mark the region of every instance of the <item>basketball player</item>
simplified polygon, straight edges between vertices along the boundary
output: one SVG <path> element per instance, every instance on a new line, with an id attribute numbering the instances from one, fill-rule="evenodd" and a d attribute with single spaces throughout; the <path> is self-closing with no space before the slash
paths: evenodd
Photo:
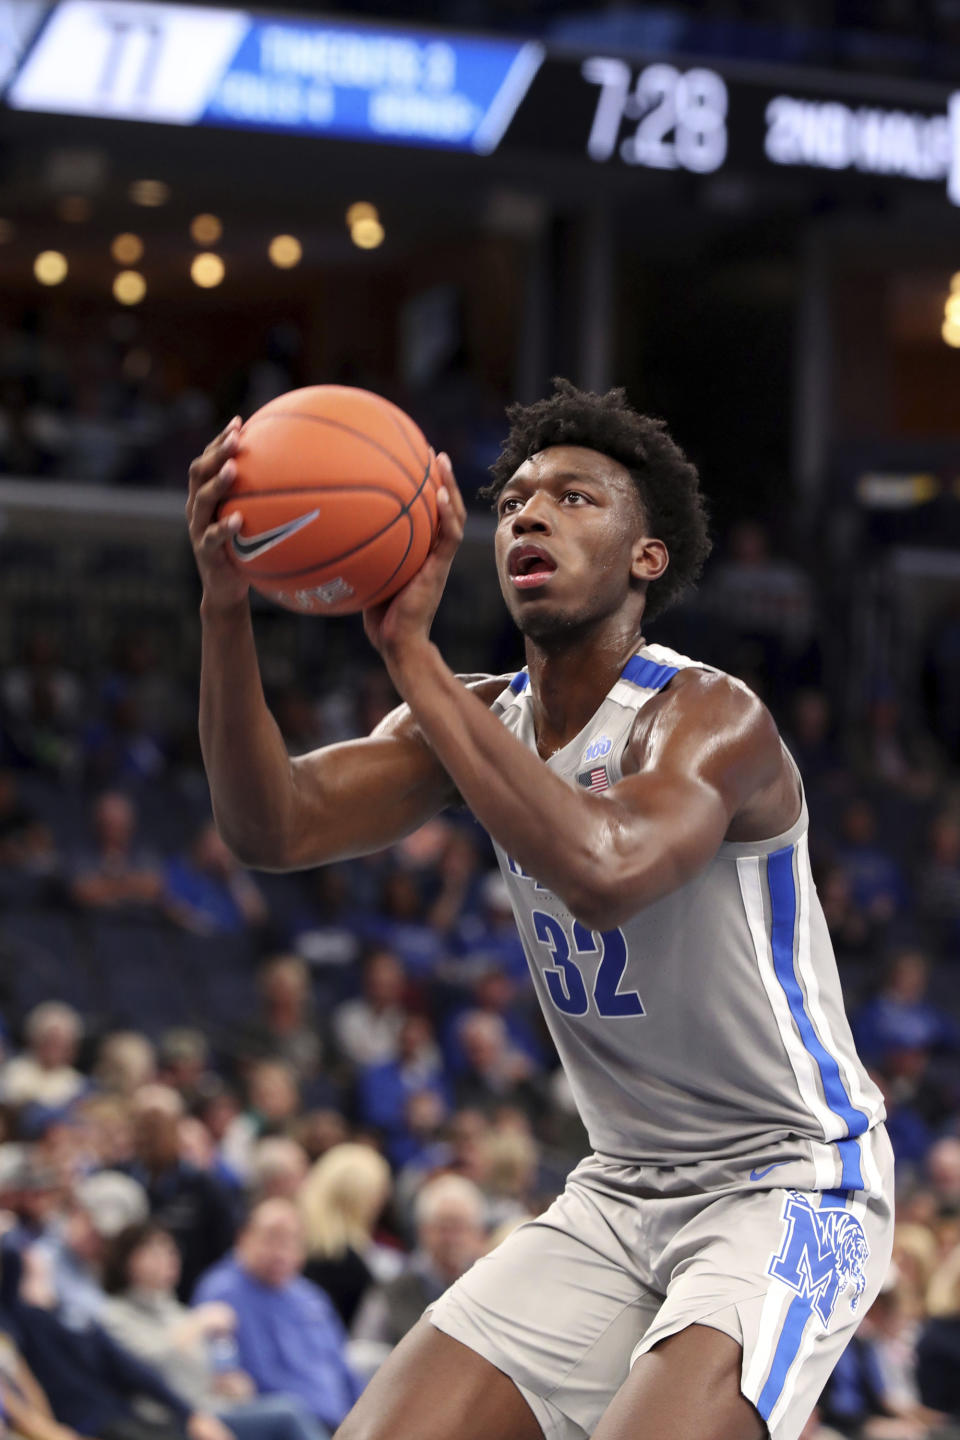
<path id="1" fill-rule="evenodd" d="M 290 760 L 262 694 L 244 581 L 223 553 L 232 530 L 214 514 L 235 473 L 236 421 L 192 465 L 188 517 L 204 588 L 200 734 L 218 823 L 227 842 L 247 864 L 280 869 L 314 866 L 390 846 L 459 796 L 491 832 L 542 1006 L 594 1147 L 556 1202 L 458 1280 L 391 1356 L 337 1434 L 350 1440 L 794 1440 L 885 1275 L 891 1247 L 891 1158 L 880 1095 L 859 1064 L 845 1017 L 830 940 L 809 872 L 806 810 L 798 774 L 763 703 L 738 681 L 644 639 L 643 624 L 694 581 L 709 549 L 696 472 L 659 423 L 633 412 L 620 391 L 598 398 L 560 381 L 552 397 L 510 412 L 511 429 L 493 473 L 498 577 L 508 609 L 525 638 L 526 666 L 513 677 L 459 680 L 428 637 L 466 514 L 444 455 L 440 540 L 421 571 L 393 600 L 365 614 L 366 631 L 405 702 L 368 737 Z"/>

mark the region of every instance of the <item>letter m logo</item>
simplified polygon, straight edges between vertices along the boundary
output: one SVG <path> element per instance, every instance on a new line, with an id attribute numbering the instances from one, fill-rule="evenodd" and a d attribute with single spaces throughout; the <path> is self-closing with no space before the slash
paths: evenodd
<path id="1" fill-rule="evenodd" d="M 804 1196 L 792 1191 L 785 1201 L 783 1214 L 786 1230 L 781 1248 L 768 1265 L 768 1274 L 781 1280 L 810 1302 L 826 1329 L 840 1293 L 852 1284 L 856 1287 L 850 1307 L 854 1309 L 865 1286 L 863 1270 L 869 1251 L 860 1221 L 847 1212 L 832 1210 L 820 1211 Z"/>

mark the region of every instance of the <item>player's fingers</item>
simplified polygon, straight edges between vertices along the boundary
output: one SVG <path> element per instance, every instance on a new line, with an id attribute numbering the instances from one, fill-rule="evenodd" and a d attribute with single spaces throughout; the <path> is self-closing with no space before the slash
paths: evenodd
<path id="1" fill-rule="evenodd" d="M 225 461 L 236 453 L 239 442 L 239 426 L 232 423 L 225 431 L 206 447 L 202 455 L 193 460 L 189 468 L 189 492 L 194 495 L 200 487 L 220 471 Z"/>
<path id="2" fill-rule="evenodd" d="M 438 503 L 440 514 L 440 527 L 435 553 L 441 558 L 452 558 L 463 537 L 463 520 L 456 507 L 454 498 L 445 484 L 438 492 Z"/>
<path id="3" fill-rule="evenodd" d="M 466 517 L 466 508 L 457 484 L 451 460 L 447 452 L 442 452 L 438 457 L 443 486 L 448 490 L 451 500 L 454 513 L 464 522 Z"/>
<path id="4" fill-rule="evenodd" d="M 203 533 L 199 541 L 198 550 L 205 556 L 209 556 L 217 550 L 222 548 L 235 533 L 241 528 L 242 518 L 239 514 L 235 513 L 225 519 L 208 526 Z"/>
<path id="5" fill-rule="evenodd" d="M 218 505 L 230 489 L 236 477 L 236 461 L 227 458 L 217 474 L 200 486 L 194 495 L 190 517 L 191 534 L 197 537 L 203 533 L 212 520 Z"/>

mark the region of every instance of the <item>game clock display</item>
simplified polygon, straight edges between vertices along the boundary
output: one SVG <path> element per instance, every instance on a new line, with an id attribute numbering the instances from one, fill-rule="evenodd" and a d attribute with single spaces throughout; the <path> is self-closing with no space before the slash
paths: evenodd
<path id="1" fill-rule="evenodd" d="M 298 132 L 320 138 L 468 152 L 484 159 L 505 152 L 536 159 L 553 154 L 586 168 L 695 175 L 818 176 L 847 190 L 864 181 L 939 187 L 945 201 L 960 205 L 960 94 L 942 86 L 740 64 L 552 50 L 539 41 L 335 20 L 264 17 L 248 11 L 121 0 L 58 0 L 15 62 L 8 61 L 7 103 L 14 108 L 159 123 Z"/>

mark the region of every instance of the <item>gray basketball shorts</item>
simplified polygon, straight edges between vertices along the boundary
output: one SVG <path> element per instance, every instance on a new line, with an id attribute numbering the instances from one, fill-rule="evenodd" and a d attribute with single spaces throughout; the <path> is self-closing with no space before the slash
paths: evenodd
<path id="1" fill-rule="evenodd" d="M 880 1126 L 859 1139 L 864 1191 L 816 1191 L 810 1160 L 780 1161 L 766 1167 L 764 1155 L 753 1170 L 715 1161 L 673 1168 L 632 1166 L 594 1154 L 573 1170 L 563 1193 L 540 1218 L 525 1223 L 456 1282 L 428 1312 L 434 1326 L 477 1352 L 514 1380 L 530 1405 L 548 1440 L 580 1440 L 591 1435 L 634 1363 L 660 1341 L 696 1323 L 728 1333 L 742 1348 L 741 1390 L 763 1417 L 773 1440 L 797 1439 L 842 1351 L 877 1294 L 889 1268 L 893 1225 L 892 1154 L 885 1130 Z"/>

